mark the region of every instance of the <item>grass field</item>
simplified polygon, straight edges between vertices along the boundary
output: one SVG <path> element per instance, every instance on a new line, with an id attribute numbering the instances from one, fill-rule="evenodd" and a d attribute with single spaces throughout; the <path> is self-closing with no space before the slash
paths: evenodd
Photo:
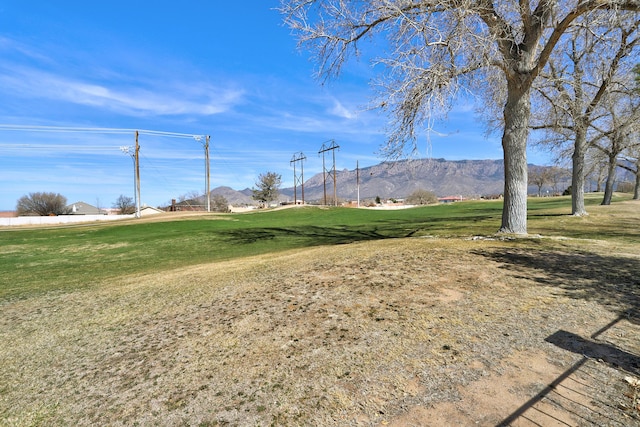
<path id="1" fill-rule="evenodd" d="M 152 221 L 64 226 L 30 229 L 5 229 L 0 232 L 0 299 L 11 297 L 25 297 L 35 293 L 84 287 L 126 274 L 166 271 L 186 266 L 315 246 L 345 244 L 353 242 L 424 236 L 453 237 L 493 234 L 500 227 L 501 203 L 483 201 L 432 206 L 405 210 L 362 210 L 338 208 L 306 208 L 233 215 L 206 215 L 165 218 L 161 221 Z M 594 227 L 594 218 L 574 218 L 567 215 L 571 200 L 564 198 L 530 199 L 529 233 L 592 239 L 617 237 L 635 243 L 640 237 L 634 223 L 616 223 L 609 227 L 604 224 Z M 592 205 L 597 204 L 599 198 L 593 197 L 586 200 Z"/>
<path id="2" fill-rule="evenodd" d="M 482 201 L 389 211 L 330 208 L 298 208 L 243 214 L 180 216 L 116 223 L 0 230 L 0 388 L 0 425 L 494 425 L 543 388 L 548 375 L 576 362 L 579 354 L 548 343 L 561 330 L 586 336 L 627 313 L 604 342 L 626 351 L 598 372 L 607 379 L 640 374 L 639 322 L 628 314 L 637 312 L 640 299 L 640 204 L 618 195 L 611 207 L 598 206 L 599 196 L 589 197 L 587 217 L 569 217 L 570 198 L 530 199 L 528 237 L 514 239 L 493 234 L 500 227 L 501 203 Z M 579 416 L 596 421 L 605 415 L 610 425 L 640 425 L 640 418 L 618 384 L 599 388 L 601 400 L 616 399 L 609 414 L 600 408 Z M 488 393 L 511 393 L 496 407 L 472 393 L 485 380 Z M 543 373 L 518 365 L 517 357 L 548 363 Z M 522 374 L 506 381 L 513 370 Z M 542 410 L 562 417 L 550 407 Z"/>

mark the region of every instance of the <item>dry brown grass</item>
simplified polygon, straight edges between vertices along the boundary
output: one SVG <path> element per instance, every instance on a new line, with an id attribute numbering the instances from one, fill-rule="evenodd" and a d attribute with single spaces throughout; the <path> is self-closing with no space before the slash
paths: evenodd
<path id="1" fill-rule="evenodd" d="M 512 421 L 514 425 L 527 425 L 527 418 L 547 426 L 559 419 L 569 425 L 640 425 L 638 410 L 630 408 L 621 377 L 640 374 L 639 320 L 617 316 L 638 309 L 640 257 L 634 247 L 615 245 L 626 256 L 612 257 L 609 243 L 538 239 L 520 241 L 419 239 L 379 241 L 310 249 L 143 276 L 124 276 L 119 280 L 68 293 L 48 294 L 4 304 L 0 318 L 0 424 L 11 426 L 36 425 L 305 425 L 328 426 L 361 425 L 496 425 L 521 408 L 526 410 Z M 602 345 L 610 354 L 590 358 L 571 377 L 572 400 L 527 402 L 581 359 L 586 347 L 568 347 L 547 340 L 559 331 L 567 331 Z M 619 320 L 593 340 L 588 337 L 615 319 Z M 599 262 L 597 272 L 587 270 Z"/>

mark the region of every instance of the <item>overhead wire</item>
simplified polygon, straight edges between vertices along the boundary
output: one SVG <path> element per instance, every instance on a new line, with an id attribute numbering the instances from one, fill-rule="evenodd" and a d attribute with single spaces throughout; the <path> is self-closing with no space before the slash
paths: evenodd
<path id="1" fill-rule="evenodd" d="M 94 133 L 117 134 L 124 134 L 138 132 L 139 134 L 163 136 L 181 138 L 192 138 L 198 140 L 204 137 L 204 135 L 182 133 L 143 129 L 117 128 L 89 127 L 71 127 L 51 126 L 29 125 L 0 124 L 0 130 L 13 131 L 44 132 L 83 132 Z"/>
<path id="2" fill-rule="evenodd" d="M 89 127 L 55 126 L 0 124 L 0 131 L 17 132 L 40 132 L 63 133 L 89 133 L 112 134 L 131 134 L 136 133 L 140 135 L 145 135 L 161 137 L 192 139 L 198 142 L 202 142 L 206 136 L 202 135 L 144 129 Z M 122 146 L 87 145 L 49 144 L 11 143 L 6 144 L 0 143 L 0 150 L 5 149 L 9 151 L 30 149 L 47 150 L 69 150 L 79 152 L 85 152 L 111 150 L 123 150 Z M 159 166 L 148 157 L 143 154 L 141 156 L 149 167 L 146 169 L 163 181 L 169 188 L 176 188 L 175 183 L 171 183 L 167 178 L 165 173 L 162 173 Z M 184 159 L 178 163 L 188 162 Z M 167 169 L 166 165 L 161 168 Z"/>
<path id="3" fill-rule="evenodd" d="M 48 144 L 40 144 L 18 143 L 13 143 L 5 144 L 0 142 L 0 149 L 6 148 L 11 149 L 62 149 L 78 151 L 93 151 L 104 150 L 119 149 L 119 147 L 111 145 L 107 145 L 103 146 L 99 145 L 70 145 Z"/>

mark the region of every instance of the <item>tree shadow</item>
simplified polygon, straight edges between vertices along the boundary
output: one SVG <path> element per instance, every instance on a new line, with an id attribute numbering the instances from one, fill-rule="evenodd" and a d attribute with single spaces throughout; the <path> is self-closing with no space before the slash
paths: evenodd
<path id="1" fill-rule="evenodd" d="M 524 279 L 532 279 L 541 284 L 561 289 L 568 297 L 597 302 L 627 316 L 631 321 L 638 322 L 638 312 L 640 308 L 640 279 L 639 275 L 640 259 L 612 255 L 608 256 L 585 252 L 567 252 L 531 249 L 511 249 L 492 251 L 477 251 L 477 253 L 503 264 L 502 268 L 512 271 L 515 276 Z"/>
<path id="2" fill-rule="evenodd" d="M 616 368 L 620 368 L 629 373 L 636 375 L 640 375 L 640 357 L 636 355 L 608 343 L 602 343 L 584 338 L 574 333 L 562 330 L 558 330 L 544 340 L 561 348 L 591 359 L 600 360 Z"/>
<path id="3" fill-rule="evenodd" d="M 271 227 L 259 227 L 216 231 L 217 237 L 229 244 L 238 245 L 246 245 L 267 240 L 276 240 L 280 238 L 292 239 L 299 239 L 299 247 L 343 244 L 356 242 L 411 237 L 420 233 L 438 232 L 447 227 L 450 222 L 461 221 L 456 217 L 427 218 L 427 220 L 414 218 L 401 221 L 384 219 L 372 222 L 367 226 L 358 225 L 357 227 L 339 224 L 328 226 L 315 225 Z M 492 216 L 477 215 L 463 218 L 472 225 L 480 221 L 491 220 Z"/>
<path id="4" fill-rule="evenodd" d="M 563 384 L 580 371 L 585 369 L 585 366 L 589 360 L 599 360 L 613 367 L 635 375 L 640 375 L 640 357 L 611 344 L 594 341 L 599 335 L 614 326 L 624 318 L 621 316 L 590 336 L 593 340 L 583 338 L 576 334 L 562 330 L 557 331 L 544 340 L 568 351 L 581 355 L 581 358 L 553 381 L 498 424 L 497 427 L 510 426 L 519 419 L 530 420 L 527 416 L 528 412 L 534 410 L 542 414 L 547 420 L 556 419 L 553 415 L 538 407 L 539 403 L 555 394 L 562 396 Z M 590 395 L 588 400 L 592 403 L 588 406 L 571 400 L 565 395 L 563 402 L 568 401 L 579 404 L 583 409 L 594 413 L 600 418 L 618 425 L 622 422 L 631 420 L 640 421 L 638 414 L 627 412 L 618 406 L 613 406 L 608 402 L 599 402 L 595 396 Z M 570 407 L 560 403 L 556 407 L 581 418 L 589 424 L 596 424 L 581 416 L 573 411 Z"/>
<path id="5" fill-rule="evenodd" d="M 275 240 L 281 238 L 301 240 L 301 246 L 338 245 L 361 241 L 375 240 L 404 237 L 410 237 L 411 231 L 404 230 L 404 234 L 397 230 L 385 233 L 375 227 L 368 229 L 356 229 L 345 227 L 335 227 L 305 226 L 303 227 L 275 227 L 253 228 L 238 230 L 221 231 L 217 232 L 219 238 L 226 240 L 229 244 L 245 245 L 252 244 L 260 241 Z"/>

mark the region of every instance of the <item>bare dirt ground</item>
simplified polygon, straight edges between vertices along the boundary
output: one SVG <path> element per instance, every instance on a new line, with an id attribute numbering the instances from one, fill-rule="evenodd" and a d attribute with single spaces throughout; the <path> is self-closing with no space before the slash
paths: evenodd
<path id="1" fill-rule="evenodd" d="M 592 241 L 530 239 L 513 241 L 416 238 L 379 241 L 310 249 L 143 276 L 124 276 L 119 282 L 99 283 L 86 290 L 6 302 L 0 308 L 0 426 L 46 425 L 413 426 L 640 426 L 640 408 L 625 377 L 640 377 L 640 254 L 635 246 Z"/>

